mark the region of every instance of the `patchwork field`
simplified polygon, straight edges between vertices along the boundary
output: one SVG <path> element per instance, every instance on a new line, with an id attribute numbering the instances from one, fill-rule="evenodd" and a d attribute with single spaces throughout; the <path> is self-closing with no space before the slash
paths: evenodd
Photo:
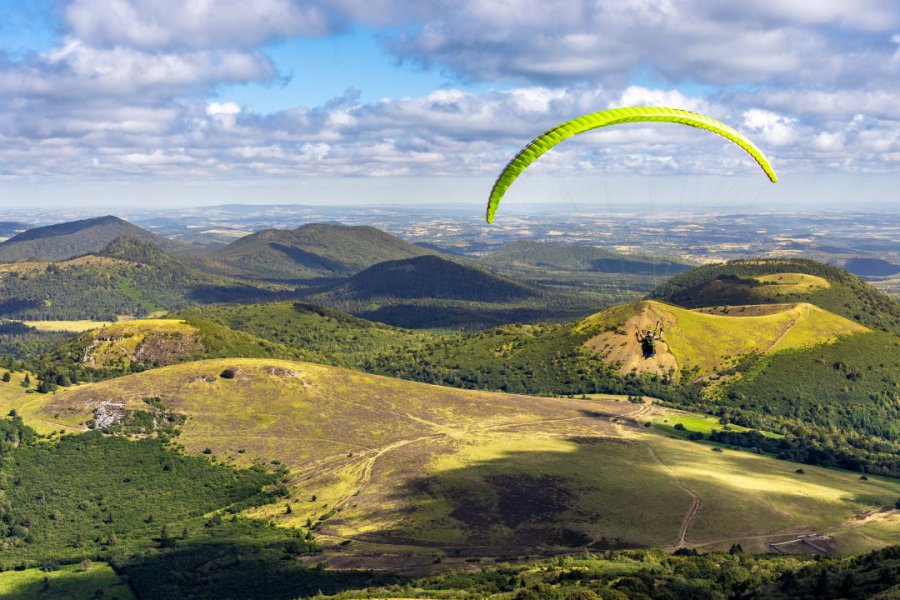
<path id="1" fill-rule="evenodd" d="M 43 406 L 28 405 L 26 422 L 61 423 L 73 428 L 87 428 L 100 405 L 118 405 L 124 410 L 149 410 L 145 397 L 187 417 L 177 441 L 189 452 L 245 466 L 255 463 L 288 467 L 289 496 L 275 504 L 249 509 L 244 513 L 283 526 L 310 530 L 327 550 L 320 558 L 333 566 L 414 569 L 444 568 L 471 559 L 486 560 L 632 546 L 727 548 L 735 542 L 752 551 L 802 533 L 834 533 L 835 552 L 881 547 L 900 534 L 900 522 L 887 510 L 900 494 L 899 481 L 813 467 L 787 462 L 739 451 L 712 451 L 711 447 L 671 437 L 663 428 L 644 426 L 666 418 L 653 406 L 608 396 L 590 399 L 546 398 L 458 390 L 409 382 L 314 364 L 264 359 L 219 359 L 176 365 L 40 396 Z M 853 528 L 872 513 L 884 517 Z M 3 398 L 4 410 L 21 400 Z"/>
<path id="2" fill-rule="evenodd" d="M 600 325 L 604 331 L 586 342 L 586 346 L 605 357 L 607 361 L 620 364 L 620 370 L 624 375 L 632 371 L 677 377 L 688 371 L 692 377 L 705 377 L 733 366 L 750 354 L 768 354 L 782 350 L 801 348 L 833 342 L 841 336 L 868 331 L 865 327 L 809 303 L 721 307 L 690 310 L 654 301 L 644 301 L 614 307 L 585 319 L 578 327 L 583 330 Z M 664 327 L 662 338 L 657 344 L 657 357 L 644 360 L 636 334 L 659 327 Z"/>

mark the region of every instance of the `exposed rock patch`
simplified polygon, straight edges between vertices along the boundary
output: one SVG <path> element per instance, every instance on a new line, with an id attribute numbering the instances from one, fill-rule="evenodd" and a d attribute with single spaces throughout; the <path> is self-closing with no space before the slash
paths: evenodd
<path id="1" fill-rule="evenodd" d="M 94 429 L 104 429 L 119 424 L 126 415 L 125 404 L 121 402 L 102 401 L 93 411 L 94 417 Z"/>

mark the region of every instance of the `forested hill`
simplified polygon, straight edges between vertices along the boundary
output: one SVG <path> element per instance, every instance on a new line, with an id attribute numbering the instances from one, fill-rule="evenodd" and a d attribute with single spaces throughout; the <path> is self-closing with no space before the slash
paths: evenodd
<path id="1" fill-rule="evenodd" d="M 339 283 L 303 297 L 308 302 L 338 309 L 370 320 L 406 328 L 449 328 L 478 329 L 503 323 L 552 319 L 573 310 L 584 312 L 584 305 L 570 306 L 564 302 L 578 302 L 565 294 L 549 294 L 539 288 L 472 266 L 465 265 L 436 256 L 421 256 L 408 259 L 379 263 Z"/>
<path id="2" fill-rule="evenodd" d="M 58 262 L 20 262 L 0 265 L 0 318 L 50 320 L 89 319 L 94 320 L 115 320 L 118 315 L 144 316 L 152 312 L 211 302 L 262 300 L 275 297 L 272 291 L 254 287 L 233 279 L 200 271 L 165 253 L 151 244 L 133 238 L 119 237 L 98 253 Z"/>
<path id="3" fill-rule="evenodd" d="M 179 249 L 180 245 L 173 241 L 143 229 L 114 216 L 105 216 L 31 229 L 19 234 L 0 244 L 0 262 L 9 262 L 29 260 L 59 261 L 82 255 L 100 251 L 118 237 L 125 236 L 153 244 L 165 250 L 173 251 Z"/>
<path id="4" fill-rule="evenodd" d="M 520 300 L 539 296 L 541 291 L 508 278 L 496 275 L 480 268 L 465 265 L 435 256 L 422 256 L 408 259 L 382 262 L 359 273 L 320 295 L 339 300 L 361 301 L 384 297 L 407 298 L 448 299 L 481 302 L 502 302 Z"/>
<path id="5" fill-rule="evenodd" d="M 236 274 L 252 278 L 282 281 L 349 276 L 380 262 L 414 257 L 434 253 L 372 227 L 323 224 L 308 224 L 292 230 L 265 230 L 243 237 L 212 253 L 209 258 L 227 266 Z"/>
<path id="6" fill-rule="evenodd" d="M 566 246 L 528 241 L 517 241 L 498 250 L 480 257 L 478 263 L 483 266 L 500 270 L 513 270 L 550 268 L 571 271 L 586 271 L 616 274 L 676 274 L 692 268 L 689 264 L 666 257 L 634 256 L 625 255 L 592 246 Z"/>
<path id="7" fill-rule="evenodd" d="M 807 302 L 876 329 L 900 333 L 900 305 L 889 297 L 846 271 L 837 267 L 805 259 L 755 259 L 730 261 L 722 264 L 706 265 L 678 275 L 659 286 L 650 294 L 650 298 L 661 300 L 689 308 L 725 305 Z"/>

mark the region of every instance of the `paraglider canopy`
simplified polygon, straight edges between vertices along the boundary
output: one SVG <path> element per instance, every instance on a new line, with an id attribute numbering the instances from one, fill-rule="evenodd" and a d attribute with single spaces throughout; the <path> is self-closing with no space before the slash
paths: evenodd
<path id="1" fill-rule="evenodd" d="M 636 122 L 666 122 L 682 124 L 706 130 L 721 136 L 736 144 L 753 157 L 773 183 L 777 181 L 777 177 L 767 158 L 752 142 L 739 132 L 718 121 L 700 114 L 684 110 L 664 107 L 642 106 L 638 107 L 617 108 L 588 114 L 562 123 L 538 136 L 517 154 L 507 165 L 494 183 L 487 206 L 486 219 L 488 223 L 492 223 L 500 200 L 516 178 L 532 163 L 556 145 L 572 136 L 591 130 L 612 125 Z"/>

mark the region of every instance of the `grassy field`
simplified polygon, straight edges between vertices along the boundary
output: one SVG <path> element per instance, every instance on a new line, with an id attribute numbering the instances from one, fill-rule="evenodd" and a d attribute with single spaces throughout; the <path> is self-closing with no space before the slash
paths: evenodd
<path id="1" fill-rule="evenodd" d="M 47 572 L 40 569 L 28 569 L 20 571 L 8 571 L 0 573 L 0 598 L 23 600 L 90 600 L 100 598 L 126 600 L 133 600 L 135 597 L 128 586 L 116 574 L 107 563 L 91 563 L 67 565 L 57 570 Z"/>
<path id="2" fill-rule="evenodd" d="M 812 274 L 787 272 L 775 274 L 759 275 L 751 278 L 767 286 L 760 290 L 759 294 L 770 296 L 776 296 L 807 293 L 832 287 L 827 279 Z"/>
<path id="3" fill-rule="evenodd" d="M 44 396 L 43 417 L 79 428 L 92 419 L 92 409 L 106 398 L 124 402 L 127 409 L 146 408 L 145 397 L 159 397 L 168 410 L 188 415 L 178 441 L 189 452 L 244 466 L 256 463 L 283 465 L 289 470 L 289 496 L 275 504 L 247 510 L 246 514 L 280 526 L 310 530 L 327 549 L 323 559 L 333 566 L 427 567 L 437 560 L 451 566 L 473 555 L 496 560 L 589 547 L 598 549 L 645 545 L 726 548 L 738 540 L 747 549 L 765 549 L 767 542 L 810 531 L 841 533 L 855 549 L 880 547 L 900 531 L 893 520 L 880 524 L 888 534 L 846 538 L 845 529 L 855 516 L 891 505 L 900 494 L 900 482 L 804 465 L 800 475 L 797 464 L 739 451 L 714 452 L 710 446 L 688 442 L 645 424 L 667 418 L 654 407 L 613 398 L 580 400 L 465 391 L 413 383 L 308 363 L 253 359 L 222 359 L 175 365 Z M 235 377 L 220 376 L 228 368 Z"/>
<path id="4" fill-rule="evenodd" d="M 47 415 L 43 409 L 48 401 L 48 397 L 42 394 L 34 393 L 36 379 L 33 374 L 29 374 L 32 384 L 28 387 L 23 387 L 26 372 L 11 372 L 11 382 L 0 382 L 0 416 L 4 416 L 14 410 L 28 422 L 30 426 L 39 433 L 47 435 L 52 433 L 65 432 L 73 433 L 83 431 L 83 427 L 68 425 L 56 422 L 51 415 Z"/>
<path id="5" fill-rule="evenodd" d="M 70 321 L 20 321 L 25 325 L 41 331 L 78 333 L 110 325 L 110 322 L 106 321 L 78 320 Z"/>
<path id="6" fill-rule="evenodd" d="M 616 307 L 589 317 L 578 324 L 581 330 L 599 326 L 606 330 L 586 342 L 587 346 L 614 361 L 620 362 L 623 374 L 632 371 L 665 371 L 674 367 L 676 375 L 687 371 L 694 377 L 704 377 L 733 366 L 749 354 L 766 354 L 788 349 L 802 348 L 835 341 L 841 336 L 867 331 L 865 327 L 806 302 L 758 310 L 752 306 L 727 307 L 715 312 L 690 310 L 654 301 L 643 301 Z M 641 359 L 640 344 L 635 337 L 636 333 L 654 329 L 660 325 L 665 329 L 657 349 L 657 358 Z"/>
<path id="7" fill-rule="evenodd" d="M 738 432 L 746 432 L 752 429 L 734 424 L 723 425 L 718 417 L 709 416 L 672 410 L 659 409 L 654 411 L 653 426 L 658 430 L 668 435 L 686 438 L 692 433 L 701 433 L 707 436 L 715 430 L 722 431 L 726 426 L 728 430 Z M 780 434 L 761 430 L 762 435 L 776 439 L 784 437 Z M 685 429 L 676 429 L 676 425 L 680 425 Z"/>

